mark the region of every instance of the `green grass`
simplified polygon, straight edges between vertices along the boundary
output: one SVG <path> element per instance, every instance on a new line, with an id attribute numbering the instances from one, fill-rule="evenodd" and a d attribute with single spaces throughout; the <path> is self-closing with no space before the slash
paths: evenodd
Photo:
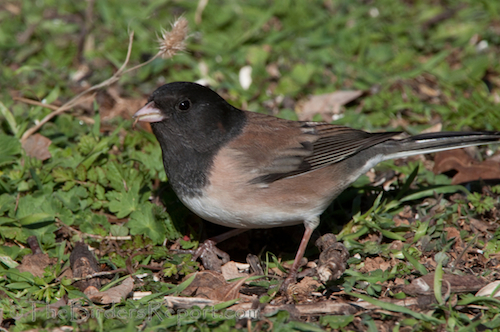
<path id="1" fill-rule="evenodd" d="M 301 101 L 309 95 L 350 89 L 377 90 L 344 107 L 343 117 L 335 122 L 370 131 L 401 130 L 414 134 L 439 122 L 445 130 L 500 130 L 500 2 L 467 0 L 462 2 L 400 1 L 209 1 L 196 24 L 197 1 L 36 1 L 20 0 L 0 3 L 0 276 L 0 324 L 13 331 L 71 326 L 76 330 L 135 330 L 138 326 L 146 330 L 247 330 L 222 304 L 213 315 L 196 315 L 201 310 L 177 311 L 161 305 L 162 296 L 180 294 L 182 277 L 200 268 L 185 255 L 171 253 L 162 245 L 166 239 L 188 249 L 196 246 L 200 236 L 192 223 L 184 222 L 187 212 L 168 190 L 162 198 L 168 207 L 167 211 L 150 202 L 149 197 L 163 191 L 156 179 L 166 183 L 159 147 L 153 135 L 133 128 L 126 110 L 105 119 L 101 113 L 113 92 L 128 100 L 144 98 L 164 82 L 205 80 L 235 106 L 295 119 Z M 424 311 L 380 302 L 409 296 L 402 291 L 393 291 L 396 280 L 406 283 L 428 272 L 474 274 L 490 281 L 498 278 L 498 266 L 494 263 L 500 251 L 499 208 L 499 187 L 477 184 L 464 188 L 452 186 L 449 176 L 432 174 L 423 162 L 389 163 L 380 166 L 402 174 L 390 191 L 369 187 L 364 176 L 325 213 L 321 232 L 335 231 L 350 253 L 349 268 L 341 279 L 326 286 L 339 288 L 352 295 L 334 294 L 332 300 L 355 301 L 358 296 L 384 310 L 369 310 L 357 315 L 318 315 L 297 318 L 284 310 L 251 323 L 254 328 L 281 330 L 376 330 L 382 323 L 394 330 L 449 330 L 500 329 L 500 306 L 497 299 L 473 298 L 472 294 L 444 297 Z M 38 132 L 51 140 L 49 159 L 43 161 L 27 156 L 19 141 L 22 135 L 52 110 L 18 101 L 17 96 L 59 106 L 85 89 L 112 76 L 126 59 L 129 31 L 135 33 L 129 68 L 157 54 L 157 34 L 182 14 L 190 23 L 191 34 L 185 51 L 168 60 L 156 59 L 150 64 L 123 76 L 112 88 L 103 88 L 92 101 L 76 106 L 45 124 Z M 133 258 L 134 272 L 149 274 L 136 290 L 152 290 L 153 296 L 140 300 L 128 299 L 112 306 L 92 304 L 60 274 L 68 267 L 71 250 L 79 239 L 99 249 L 99 259 L 109 268 L 126 268 L 130 254 L 141 252 Z M 28 237 L 35 236 L 43 252 L 58 263 L 47 267 L 42 277 L 16 269 L 29 253 Z M 78 306 L 79 313 L 109 313 L 79 321 L 70 315 L 71 305 L 62 306 L 58 314 L 45 307 L 66 296 Z M 252 83 L 248 91 L 239 86 L 238 73 L 244 65 L 252 66 Z M 368 261 L 377 257 L 391 263 L 391 269 L 365 271 Z M 262 303 L 274 299 L 272 278 L 260 283 L 269 290 L 261 298 Z M 139 312 L 157 304 L 161 314 L 143 317 Z M 452 9 L 457 11 L 438 22 L 432 19 Z M 460 239 L 447 238 L 450 226 L 458 231 Z M 130 236 L 130 240 L 109 240 L 108 236 Z M 446 257 L 437 264 L 433 257 L 442 251 Z M 111 315 L 121 309 L 127 313 L 124 319 Z M 80 69 L 86 73 L 83 79 L 73 79 Z M 146 267 L 156 264 L 164 269 L 159 272 Z M 279 76 L 271 76 L 270 66 L 278 69 Z M 339 219 L 348 222 L 343 228 L 335 221 Z M 478 231 L 477 221 L 487 228 Z M 268 265 L 280 266 L 276 259 Z"/>

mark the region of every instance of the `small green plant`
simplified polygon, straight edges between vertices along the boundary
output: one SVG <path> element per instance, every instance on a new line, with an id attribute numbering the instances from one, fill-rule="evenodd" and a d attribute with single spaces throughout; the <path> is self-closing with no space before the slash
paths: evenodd
<path id="1" fill-rule="evenodd" d="M 495 206 L 498 203 L 497 200 L 489 196 L 481 195 L 482 194 L 475 192 L 477 193 L 472 193 L 467 196 L 467 198 L 469 202 L 477 213 L 482 214 L 486 212 L 491 211 Z"/>

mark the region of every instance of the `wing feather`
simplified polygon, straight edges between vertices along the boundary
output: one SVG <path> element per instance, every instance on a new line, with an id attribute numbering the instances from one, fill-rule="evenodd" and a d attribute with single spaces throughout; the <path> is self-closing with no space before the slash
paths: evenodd
<path id="1" fill-rule="evenodd" d="M 242 136 L 245 140 L 237 140 L 230 145 L 240 161 L 247 170 L 256 175 L 250 182 L 256 184 L 268 184 L 277 180 L 302 174 L 316 170 L 341 161 L 354 155 L 365 149 L 391 139 L 401 132 L 371 133 L 342 126 L 319 122 L 302 122 L 285 120 L 257 113 L 247 112 L 249 123 Z"/>

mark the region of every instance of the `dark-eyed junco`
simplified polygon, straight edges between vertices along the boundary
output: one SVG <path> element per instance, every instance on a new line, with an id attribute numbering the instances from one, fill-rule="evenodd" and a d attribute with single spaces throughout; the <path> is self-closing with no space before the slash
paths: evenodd
<path id="1" fill-rule="evenodd" d="M 313 230 L 318 226 L 320 215 L 341 192 L 359 177 L 381 161 L 456 148 L 498 142 L 500 138 L 500 132 L 448 132 L 425 134 L 400 139 L 396 138 L 399 132 L 370 133 L 343 126 L 319 122 L 304 122 L 283 120 L 272 116 L 240 110 L 232 106 L 211 89 L 194 83 L 176 82 L 161 86 L 151 95 L 146 105 L 133 116 L 139 121 L 150 122 L 153 131 L 161 145 L 165 170 L 172 187 L 182 202 L 197 215 L 216 224 L 242 229 L 278 227 L 304 223 L 305 231 L 293 265 L 282 287 L 283 290 L 295 279 L 299 265 Z"/>

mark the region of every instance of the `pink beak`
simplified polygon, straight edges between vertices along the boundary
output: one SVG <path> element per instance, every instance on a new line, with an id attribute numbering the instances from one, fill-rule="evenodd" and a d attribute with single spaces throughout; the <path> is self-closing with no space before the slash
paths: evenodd
<path id="1" fill-rule="evenodd" d="M 137 121 L 148 122 L 152 123 L 153 122 L 157 122 L 161 121 L 166 118 L 159 109 L 154 106 L 154 102 L 152 101 L 151 101 L 135 113 L 133 116 Z"/>

